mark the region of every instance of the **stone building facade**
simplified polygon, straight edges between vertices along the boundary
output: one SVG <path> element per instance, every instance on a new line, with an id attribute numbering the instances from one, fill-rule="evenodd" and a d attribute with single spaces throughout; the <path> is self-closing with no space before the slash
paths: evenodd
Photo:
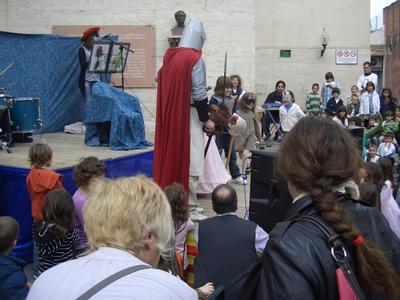
<path id="1" fill-rule="evenodd" d="M 274 89 L 275 82 L 280 79 L 285 80 L 289 89 L 293 90 L 300 105 L 304 105 L 305 97 L 314 82 L 323 83 L 325 73 L 331 71 L 343 87 L 342 98 L 349 94 L 350 86 L 355 83 L 362 72 L 362 63 L 370 58 L 369 35 L 369 4 L 364 0 L 347 1 L 343 0 L 330 1 L 310 0 L 148 0 L 67 0 L 63 1 L 45 0 L 0 0 L 0 30 L 24 33 L 51 33 L 53 25 L 154 25 L 156 29 L 156 65 L 161 66 L 163 54 L 167 48 L 171 28 L 175 26 L 174 13 L 178 10 L 184 10 L 187 15 L 187 21 L 192 17 L 203 21 L 207 32 L 207 39 L 203 53 L 207 67 L 207 84 L 213 86 L 218 76 L 223 75 L 224 53 L 228 53 L 228 74 L 240 74 L 243 79 L 245 90 L 257 92 L 259 104 L 263 102 L 266 95 Z M 151 133 L 154 128 L 156 88 L 136 88 L 135 92 L 141 99 L 148 109 L 143 109 L 147 128 Z M 335 49 L 358 49 L 358 65 L 336 65 L 335 60 Z M 321 45 L 320 36 L 324 27 L 330 38 L 324 56 L 320 55 Z M 290 57 L 280 57 L 280 50 L 290 50 Z"/>

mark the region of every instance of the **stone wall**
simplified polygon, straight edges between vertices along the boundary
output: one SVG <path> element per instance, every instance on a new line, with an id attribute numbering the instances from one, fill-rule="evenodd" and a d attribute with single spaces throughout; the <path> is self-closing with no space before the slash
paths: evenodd
<path id="1" fill-rule="evenodd" d="M 345 100 L 349 94 L 351 85 L 355 84 L 363 71 L 362 63 L 370 59 L 369 30 L 369 1 L 361 0 L 348 1 L 344 0 L 329 1 L 311 0 L 289 0 L 285 1 L 275 0 L 256 0 L 256 88 L 259 99 L 264 99 L 268 93 L 274 90 L 276 81 L 281 79 L 285 81 L 288 88 L 294 91 L 298 103 L 303 106 L 305 101 L 306 94 L 311 90 L 312 82 L 323 84 L 325 72 L 331 71 L 342 86 L 341 99 Z M 358 65 L 336 65 L 335 58 L 335 49 L 358 49 Z M 321 47 L 320 36 L 324 28 L 329 36 L 329 42 L 323 58 L 320 54 Z M 280 49 L 291 50 L 292 58 L 280 58 Z"/>
<path id="2" fill-rule="evenodd" d="M 294 91 L 298 103 L 303 106 L 305 97 L 314 82 L 323 83 L 325 73 L 331 71 L 342 86 L 342 98 L 346 100 L 351 85 L 355 84 L 362 71 L 362 63 L 370 59 L 369 28 L 369 2 L 364 0 L 340 0 L 332 1 L 308 0 L 172 0 L 88 0 L 84 1 L 74 0 L 57 1 L 51 0 L 0 0 L 0 30 L 29 33 L 51 33 L 52 25 L 81 25 L 86 24 L 97 25 L 154 25 L 156 29 L 156 66 L 161 66 L 163 54 L 168 46 L 167 38 L 170 34 L 170 28 L 175 26 L 174 13 L 182 8 L 187 14 L 187 21 L 192 17 L 203 21 L 207 32 L 207 38 L 203 55 L 207 65 L 207 85 L 214 86 L 217 77 L 223 74 L 224 54 L 228 53 L 228 74 L 240 74 L 243 78 L 245 90 L 256 92 L 261 104 L 269 92 L 274 90 L 275 82 L 280 79 L 285 80 L 288 88 Z M 136 88 L 133 92 L 137 94 L 143 103 L 143 109 L 147 128 L 150 133 L 154 131 L 156 91 L 154 88 Z M 341 48 L 358 49 L 358 65 L 335 65 L 335 49 Z M 330 38 L 324 57 L 320 56 L 320 35 L 324 27 Z M 281 58 L 278 50 L 291 50 L 291 58 Z"/>

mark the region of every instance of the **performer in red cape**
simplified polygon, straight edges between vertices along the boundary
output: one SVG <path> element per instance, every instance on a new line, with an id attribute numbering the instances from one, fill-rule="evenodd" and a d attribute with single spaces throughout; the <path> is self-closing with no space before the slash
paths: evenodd
<path id="1" fill-rule="evenodd" d="M 213 133 L 215 124 L 208 117 L 208 105 L 205 64 L 201 57 L 201 50 L 206 38 L 202 23 L 192 19 L 184 30 L 178 47 L 167 49 L 163 59 L 163 65 L 158 73 L 157 104 L 154 155 L 154 167 L 153 178 L 162 188 L 174 182 L 181 183 L 188 192 L 191 215 L 192 220 L 196 221 L 206 218 L 201 214 L 202 209 L 198 207 L 196 192 L 198 177 L 203 173 L 204 155 L 203 130 L 209 133 Z"/>

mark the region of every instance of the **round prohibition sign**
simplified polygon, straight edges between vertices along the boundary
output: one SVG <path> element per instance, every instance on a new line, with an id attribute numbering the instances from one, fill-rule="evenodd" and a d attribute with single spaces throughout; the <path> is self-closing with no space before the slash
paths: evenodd
<path id="1" fill-rule="evenodd" d="M 356 57 L 357 53 L 357 51 L 353 50 L 351 51 L 350 52 L 350 56 L 352 57 Z"/>
<path id="2" fill-rule="evenodd" d="M 343 51 L 339 50 L 338 52 L 337 50 L 337 55 L 338 57 L 342 57 L 343 55 Z"/>
<path id="3" fill-rule="evenodd" d="M 350 55 L 349 51 L 347 50 L 344 51 L 344 56 L 347 57 Z"/>

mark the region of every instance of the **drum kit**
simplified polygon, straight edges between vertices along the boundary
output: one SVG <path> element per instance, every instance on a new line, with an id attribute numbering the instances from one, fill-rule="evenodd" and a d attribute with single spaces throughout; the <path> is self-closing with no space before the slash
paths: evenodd
<path id="1" fill-rule="evenodd" d="M 35 131 L 39 131 L 42 127 L 42 122 L 40 114 L 40 98 L 36 97 L 22 97 L 14 98 L 13 96 L 5 94 L 5 89 L 0 88 L 0 150 L 6 149 L 8 153 L 12 153 L 9 147 L 13 141 L 13 136 L 20 135 L 24 136 L 31 134 Z"/>

